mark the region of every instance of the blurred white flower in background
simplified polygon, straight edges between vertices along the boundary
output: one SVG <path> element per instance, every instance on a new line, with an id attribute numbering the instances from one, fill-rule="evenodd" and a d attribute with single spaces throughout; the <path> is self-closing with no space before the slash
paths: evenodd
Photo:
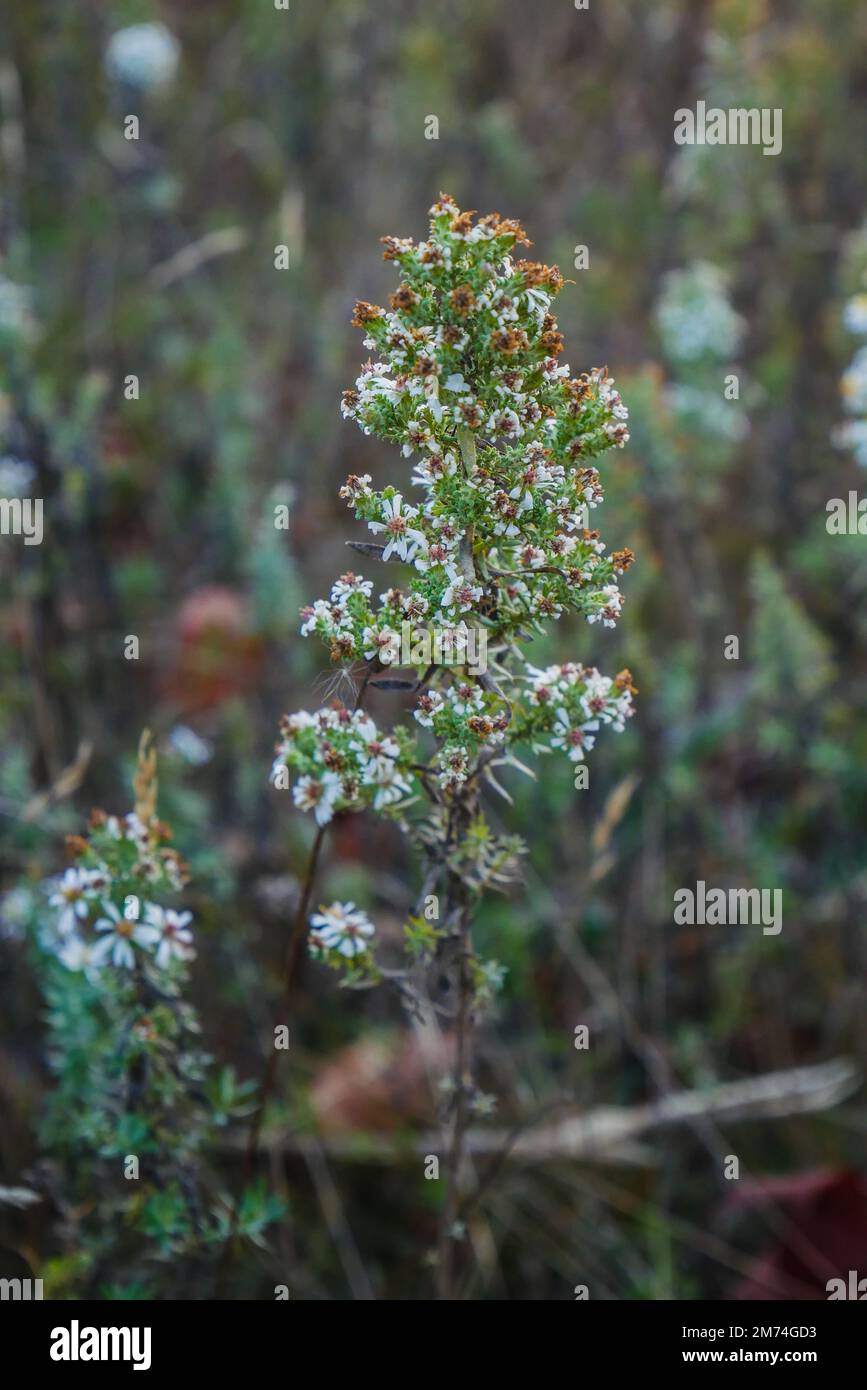
<path id="1" fill-rule="evenodd" d="M 731 306 L 727 292 L 726 278 L 719 268 L 707 262 L 696 262 L 687 268 L 670 272 L 665 275 L 656 313 L 658 326 L 666 354 L 675 361 L 693 360 L 705 357 L 712 357 L 719 360 L 729 358 L 738 348 L 744 329 L 744 321 Z"/>
<path id="2" fill-rule="evenodd" d="M 851 421 L 840 426 L 835 432 L 833 438 L 837 447 L 850 449 L 854 452 L 857 462 L 863 467 L 867 467 L 867 421 Z"/>
<path id="3" fill-rule="evenodd" d="M 844 374 L 842 379 L 841 388 L 846 408 L 852 413 L 861 415 L 867 412 L 867 347 L 861 347 L 856 353 L 849 367 Z"/>
<path id="4" fill-rule="evenodd" d="M 187 762 L 194 766 L 201 766 L 208 762 L 212 756 L 213 750 L 211 743 L 201 737 L 193 730 L 185 725 L 178 725 L 171 731 L 168 741 L 173 750 Z"/>
<path id="5" fill-rule="evenodd" d="M 9 456 L 2 456 L 0 460 L 0 494 L 4 497 L 23 497 L 27 495 L 30 487 L 36 476 L 35 468 L 28 462 L 22 461 Z"/>
<path id="6" fill-rule="evenodd" d="M 867 334 L 867 293 L 862 292 L 853 296 L 848 302 L 844 310 L 843 319 L 845 327 L 853 334 L 863 335 Z"/>
<path id="7" fill-rule="evenodd" d="M 686 427 L 698 428 L 728 443 L 737 443 L 744 439 L 749 431 L 749 423 L 744 414 L 732 409 L 731 404 L 716 391 L 682 383 L 674 383 L 666 389 L 665 398 L 669 406 Z"/>
<path id="8" fill-rule="evenodd" d="M 0 939 L 19 940 L 24 938 L 26 926 L 34 907 L 34 895 L 28 887 L 19 886 L 12 889 L 0 898 Z"/>
<path id="9" fill-rule="evenodd" d="M 0 329 L 11 334 L 26 337 L 32 334 L 34 323 L 31 311 L 31 292 L 29 287 L 17 284 L 0 273 Z"/>
<path id="10" fill-rule="evenodd" d="M 112 36 L 106 48 L 104 63 L 109 78 L 148 90 L 168 84 L 174 78 L 180 55 L 179 43 L 169 29 L 159 21 L 133 25 L 117 31 Z"/>
<path id="11" fill-rule="evenodd" d="M 859 465 L 867 468 L 867 418 L 867 369 L 867 345 L 862 345 L 856 351 L 839 384 L 844 407 L 848 414 L 857 417 L 839 425 L 832 435 L 832 441 L 837 447 L 852 450 Z M 843 317 L 844 326 L 854 335 L 862 338 L 867 337 L 867 293 L 862 291 L 851 297 L 844 308 Z"/>

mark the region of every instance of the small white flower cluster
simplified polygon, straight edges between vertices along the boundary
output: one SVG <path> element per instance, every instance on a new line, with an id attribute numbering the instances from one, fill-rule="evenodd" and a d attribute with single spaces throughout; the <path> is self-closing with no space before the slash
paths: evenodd
<path id="1" fill-rule="evenodd" d="M 172 890 L 179 891 L 186 882 L 184 867 L 175 852 L 160 847 L 162 836 L 151 826 L 146 825 L 134 811 L 124 816 L 97 817 L 96 832 L 110 841 L 132 843 L 137 851 L 136 873 L 145 882 L 155 882 L 164 877 Z"/>
<path id="2" fill-rule="evenodd" d="M 503 744 L 509 722 L 499 699 L 476 684 L 458 682 L 446 687 L 425 692 L 419 697 L 414 716 L 418 724 L 430 729 L 442 743 L 438 753 L 440 786 L 455 791 L 467 778 L 472 756 L 482 748 Z"/>
<path id="3" fill-rule="evenodd" d="M 540 737 L 547 736 L 550 748 L 564 751 L 572 762 L 582 761 L 594 745 L 596 733 L 603 726 L 610 726 L 615 732 L 622 732 L 626 722 L 634 713 L 632 697 L 635 692 L 630 672 L 625 670 L 613 678 L 601 675 L 595 668 L 586 668 L 574 662 L 541 669 L 529 667 L 525 679 L 529 689 L 528 705 L 521 712 L 522 735 L 537 744 Z"/>
<path id="4" fill-rule="evenodd" d="M 381 734 L 373 720 L 362 711 L 326 708 L 314 714 L 303 711 L 284 717 L 280 724 L 281 735 L 270 779 L 277 786 L 283 786 L 287 767 L 299 774 L 293 788 L 293 801 L 303 811 L 312 811 L 319 826 L 328 824 L 336 812 L 369 806 L 378 812 L 401 805 L 413 794 L 414 787 L 409 765 L 414 753 L 411 740 L 403 729 L 391 735 Z"/>
<path id="5" fill-rule="evenodd" d="M 332 588 L 329 601 L 319 600 L 302 610 L 302 635 L 316 634 L 329 643 L 334 660 L 343 662 L 362 657 L 368 661 L 377 658 L 384 667 L 399 661 L 428 665 L 430 651 L 435 650 L 443 659 L 443 664 L 467 664 L 479 648 L 462 618 L 430 628 L 427 623 L 429 601 L 422 593 L 392 587 L 379 594 L 380 608 L 375 616 L 368 605 L 373 585 L 350 572 L 341 576 Z M 444 595 L 443 609 L 457 613 L 470 606 L 472 594 L 467 598 L 455 574 L 450 592 Z"/>
<path id="6" fill-rule="evenodd" d="M 160 970 L 167 970 L 174 961 L 187 963 L 196 956 L 192 945 L 191 912 L 168 908 L 140 897 L 143 883 L 167 892 L 179 888 L 184 880 L 182 865 L 173 852 L 159 849 L 162 827 L 146 827 L 134 812 L 123 818 L 99 816 L 89 842 L 80 842 L 82 862 L 67 869 L 64 874 L 46 885 L 49 906 L 55 910 L 55 918 L 41 924 L 40 939 L 44 947 L 52 949 L 65 968 L 96 978 L 105 966 L 131 971 L 146 956 Z"/>

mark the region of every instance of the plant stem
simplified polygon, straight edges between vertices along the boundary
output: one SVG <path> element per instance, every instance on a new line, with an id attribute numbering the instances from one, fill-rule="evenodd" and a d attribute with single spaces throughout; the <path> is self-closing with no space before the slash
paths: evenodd
<path id="1" fill-rule="evenodd" d="M 456 1245 L 459 1237 L 455 1227 L 458 1217 L 460 1198 L 460 1175 L 463 1164 L 466 1123 L 466 1076 L 468 1068 L 471 1024 L 470 1005 L 471 994 L 467 962 L 466 923 L 460 946 L 458 985 L 459 994 L 456 1027 L 456 1044 L 453 1074 L 453 1116 L 446 1174 L 446 1195 L 441 1218 L 438 1258 L 438 1297 L 442 1300 L 454 1299 L 456 1284 Z"/>
<path id="2" fill-rule="evenodd" d="M 221 1297 L 224 1289 L 229 1257 L 237 1236 L 241 1197 L 253 1175 L 265 1112 L 273 1090 L 276 1074 L 277 1050 L 273 1032 L 268 1041 L 268 1053 L 257 1104 L 251 1120 L 246 1143 L 241 1186 L 232 1203 L 230 1225 L 217 1271 L 217 1298 Z M 295 919 L 288 939 L 284 967 L 280 1011 L 287 1016 L 298 949 L 306 925 L 318 861 L 325 836 L 326 827 L 322 826 L 318 830 L 308 858 L 303 889 Z"/>
<path id="3" fill-rule="evenodd" d="M 453 801 L 445 839 L 446 881 L 446 921 L 454 924 L 450 935 L 457 938 L 458 949 L 457 992 L 457 1008 L 455 1026 L 455 1051 L 451 1091 L 453 1107 L 446 1165 L 446 1192 L 440 1221 L 437 1268 L 437 1295 L 440 1300 L 454 1299 L 457 1281 L 457 1260 L 459 1233 L 456 1229 L 460 1200 L 460 1181 L 464 1160 L 472 1023 L 472 1002 L 473 990 L 469 967 L 471 953 L 470 930 L 471 894 L 462 875 L 448 865 L 448 856 L 453 846 L 463 841 L 477 806 L 477 793 L 466 784 Z"/>
<path id="4" fill-rule="evenodd" d="M 288 939 L 283 974 L 283 985 L 280 1008 L 281 1013 L 288 1014 L 298 949 L 306 927 L 317 866 L 327 827 L 321 826 L 318 830 L 308 860 L 303 888 L 294 923 Z M 268 1056 L 260 1091 L 259 1102 L 252 1118 L 247 1141 L 245 1163 L 245 1185 L 251 1177 L 266 1107 L 271 1095 L 276 1075 L 278 1049 L 274 1045 L 273 1035 L 269 1042 Z"/>

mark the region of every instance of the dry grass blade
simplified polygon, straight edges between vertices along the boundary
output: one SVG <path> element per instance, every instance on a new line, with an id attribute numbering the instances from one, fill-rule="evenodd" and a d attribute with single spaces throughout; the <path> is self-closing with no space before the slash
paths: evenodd
<path id="1" fill-rule="evenodd" d="M 71 796 L 81 785 L 89 765 L 94 746 L 86 740 L 80 743 L 74 760 L 61 773 L 53 785 L 48 790 L 35 794 L 26 804 L 21 814 L 22 821 L 29 822 L 36 820 L 48 807 L 52 802 Z"/>

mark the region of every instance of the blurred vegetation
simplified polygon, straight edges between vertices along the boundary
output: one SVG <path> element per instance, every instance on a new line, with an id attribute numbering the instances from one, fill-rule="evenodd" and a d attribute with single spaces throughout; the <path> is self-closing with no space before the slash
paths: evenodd
<path id="1" fill-rule="evenodd" d="M 583 1111 L 866 1051 L 867 559 L 863 538 L 827 535 L 824 504 L 864 483 L 856 462 L 830 442 L 843 414 L 838 385 L 853 350 L 841 313 L 867 265 L 867 11 L 855 0 L 599 0 L 580 13 L 564 0 L 295 5 L 286 13 L 248 0 L 84 0 L 73 7 L 37 1 L 6 11 L 0 64 L 2 459 L 30 465 L 47 516 L 44 545 L 2 540 L 0 795 L 3 911 L 0 1183 L 30 1182 L 51 1195 L 25 1212 L 0 1210 L 0 1241 L 56 1272 L 55 1288 L 77 1296 L 76 1251 L 37 1139 L 50 1081 L 38 993 L 16 928 L 92 805 L 126 811 L 137 735 L 147 723 L 161 743 L 161 810 L 192 869 L 199 951 L 193 986 L 209 1048 L 243 1078 L 258 1076 L 312 828 L 266 781 L 279 714 L 316 703 L 322 651 L 297 637 L 297 611 L 341 569 L 352 526 L 336 490 L 350 471 L 397 483 L 404 463 L 339 418 L 339 392 L 358 374 L 357 341 L 348 324 L 355 297 L 381 300 L 392 278 L 377 256 L 381 234 L 420 235 L 437 192 L 523 220 L 538 256 L 572 278 L 557 306 L 573 372 L 607 363 L 631 411 L 631 445 L 603 466 L 605 540 L 637 552 L 617 632 L 563 621 L 536 657 L 630 667 L 641 693 L 632 727 L 594 752 L 587 792 L 552 758 L 491 809 L 496 825 L 530 838 L 525 890 L 491 904 L 477 927 L 480 949 L 509 967 L 504 991 L 480 1038 L 480 1078 L 497 1101 L 496 1124 L 526 1123 L 563 1100 Z M 468 1297 L 570 1298 L 576 1282 L 609 1299 L 719 1298 L 781 1234 L 761 1208 L 736 1208 L 718 1155 L 737 1153 L 750 1176 L 863 1169 L 864 1097 L 823 1113 L 732 1125 L 712 1141 L 698 1128 L 667 1129 L 635 1165 L 505 1164 L 474 1210 L 478 1272 Z M 407 1142 L 406 1161 L 349 1160 L 297 1143 L 267 1168 L 288 1215 L 231 1291 L 234 1297 L 270 1297 L 277 1283 L 301 1297 L 425 1297 L 437 1194 L 407 1145 L 431 1117 L 398 1007 L 386 994 L 337 994 L 331 975 L 306 962 L 291 1061 L 272 1121 L 295 1139 L 322 1131 L 390 1131 Z M 414 895 L 413 871 L 390 827 L 351 818 L 330 834 L 318 885 L 369 908 L 384 935 L 399 932 Z M 784 930 L 673 926 L 672 893 L 695 882 L 783 888 Z M 673 112 L 695 104 L 783 108 L 783 152 L 673 144 Z M 112 34 L 141 22 L 161 22 L 178 41 L 178 69 L 159 84 L 105 61 Z M 367 1093 L 370 1051 L 391 1057 L 387 1105 Z M 322 1096 L 343 1075 L 340 1105 L 324 1121 Z M 137 1297 L 120 1268 L 103 1295 Z M 399 696 L 377 695 L 371 712 L 390 719 Z M 291 502 L 289 533 L 272 525 L 279 500 Z M 575 1024 L 591 1026 L 590 1051 L 573 1049 Z M 140 139 L 122 136 L 128 114 L 139 115 Z M 424 139 L 427 115 L 439 117 L 439 140 Z M 124 659 L 129 634 L 140 638 L 140 659 Z M 212 1297 L 192 1280 L 182 1296 Z"/>

